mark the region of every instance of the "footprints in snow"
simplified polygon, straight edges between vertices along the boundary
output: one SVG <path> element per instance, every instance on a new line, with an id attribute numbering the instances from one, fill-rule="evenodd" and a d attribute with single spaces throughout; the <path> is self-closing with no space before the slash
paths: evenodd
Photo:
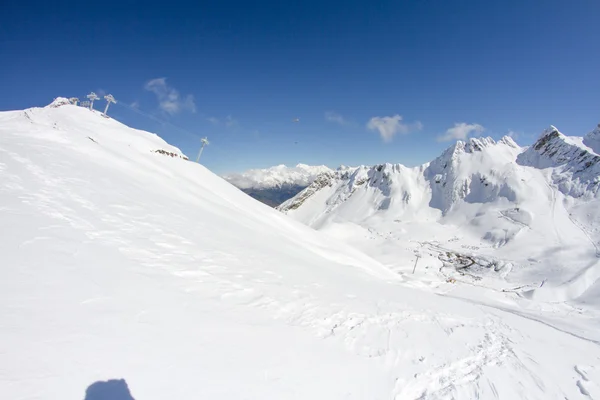
<path id="1" fill-rule="evenodd" d="M 590 366 L 578 365 L 574 366 L 574 370 L 579 376 L 581 379 L 576 380 L 576 385 L 582 395 L 589 397 L 591 399 L 600 399 L 600 387 L 589 377 L 590 373 L 596 372 L 594 367 Z M 600 376 L 596 377 L 600 379 Z"/>

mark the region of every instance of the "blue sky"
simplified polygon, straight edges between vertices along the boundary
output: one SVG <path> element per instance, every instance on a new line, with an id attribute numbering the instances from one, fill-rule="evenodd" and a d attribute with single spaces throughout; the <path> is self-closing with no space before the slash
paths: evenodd
<path id="1" fill-rule="evenodd" d="M 123 0 L 118 2 L 12 2 L 3 5 L 0 15 L 0 86 L 4 89 L 0 101 L 0 111 L 48 104 L 55 96 L 85 96 L 89 91 L 112 93 L 118 101 L 108 113 L 132 127 L 154 131 L 195 159 L 201 136 L 208 136 L 211 143 L 203 155 L 203 163 L 218 173 L 301 162 L 334 166 L 398 162 L 411 166 L 431 160 L 457 137 L 487 135 L 497 138 L 512 131 L 520 144 L 529 144 L 547 125 L 554 124 L 566 134 L 583 135 L 600 123 L 600 1 L 425 1 L 261 1 L 135 2 Z"/>

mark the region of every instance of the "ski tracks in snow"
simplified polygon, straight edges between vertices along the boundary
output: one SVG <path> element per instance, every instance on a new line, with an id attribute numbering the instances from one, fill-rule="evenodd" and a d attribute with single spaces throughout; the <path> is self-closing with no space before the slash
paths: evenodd
<path id="1" fill-rule="evenodd" d="M 555 189 L 546 179 L 544 181 L 549 189 L 550 190 L 552 206 L 552 216 L 551 214 L 553 228 L 556 238 L 559 243 L 561 242 L 561 236 L 558 229 L 556 222 L 556 205 L 557 201 Z"/>

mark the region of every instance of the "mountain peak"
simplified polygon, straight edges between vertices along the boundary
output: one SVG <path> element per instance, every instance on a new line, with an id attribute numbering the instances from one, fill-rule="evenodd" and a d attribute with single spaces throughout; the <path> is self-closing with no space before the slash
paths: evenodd
<path id="1" fill-rule="evenodd" d="M 519 146 L 514 140 L 511 136 L 506 135 L 502 137 L 497 143 L 505 144 L 506 145 L 515 148 L 519 148 Z"/>
<path id="2" fill-rule="evenodd" d="M 485 147 L 491 146 L 497 144 L 491 137 L 481 137 L 477 138 L 469 138 L 468 141 L 458 141 L 456 144 L 463 147 L 465 152 L 471 153 L 477 151 L 481 151 Z"/>
<path id="3" fill-rule="evenodd" d="M 551 125 L 544 129 L 538 138 L 536 142 L 536 143 L 540 141 L 542 139 L 546 137 L 566 137 L 558 128 L 553 125 Z"/>
<path id="4" fill-rule="evenodd" d="M 454 144 L 447 148 L 442 155 L 442 157 L 455 157 L 461 154 L 466 153 L 473 153 L 482 151 L 483 149 L 491 147 L 496 145 L 497 143 L 493 138 L 489 137 L 480 137 L 478 138 L 470 138 L 466 140 L 459 140 Z"/>
<path id="5" fill-rule="evenodd" d="M 546 128 L 541 134 L 532 147 L 536 150 L 541 150 L 554 140 L 559 139 L 563 139 L 564 135 L 554 126 L 550 124 L 550 127 Z"/>
<path id="6" fill-rule="evenodd" d="M 517 162 L 521 165 L 532 166 L 538 168 L 555 168 L 554 178 L 559 188 L 563 193 L 576 197 L 586 195 L 594 197 L 600 194 L 599 187 L 600 182 L 597 178 L 600 174 L 600 157 L 593 150 L 593 143 L 586 142 L 586 138 L 566 136 L 555 127 L 551 126 L 543 131 L 538 140 L 529 148 L 517 157 Z"/>
<path id="7" fill-rule="evenodd" d="M 600 154 L 600 122 L 595 129 L 590 132 L 584 137 L 583 142 L 585 145 L 591 148 L 598 154 Z"/>

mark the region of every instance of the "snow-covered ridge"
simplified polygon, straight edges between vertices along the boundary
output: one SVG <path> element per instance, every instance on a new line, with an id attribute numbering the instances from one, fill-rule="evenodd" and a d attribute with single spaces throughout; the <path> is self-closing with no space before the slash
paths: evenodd
<path id="1" fill-rule="evenodd" d="M 468 141 L 464 141 L 460 140 L 446 150 L 448 152 L 458 154 L 463 153 L 472 153 L 477 151 L 481 151 L 486 148 L 500 144 L 506 145 L 513 148 L 518 149 L 519 147 L 510 136 L 503 136 L 497 143 L 493 138 L 489 137 L 470 138 Z"/>
<path id="2" fill-rule="evenodd" d="M 306 187 L 321 173 L 331 172 L 332 170 L 324 165 L 318 166 L 311 166 L 304 164 L 298 164 L 294 167 L 289 167 L 283 164 L 264 169 L 253 169 L 240 173 L 233 173 L 222 176 L 235 186 L 241 189 L 265 189 L 276 188 L 284 186 L 299 186 Z"/>
<path id="3" fill-rule="evenodd" d="M 512 138 L 505 136 L 497 142 L 490 137 L 484 138 L 473 138 L 466 142 L 460 141 L 446 150 L 424 168 L 423 174 L 431 191 L 431 200 L 429 205 L 440 210 L 445 214 L 459 201 L 463 200 L 471 202 L 485 202 L 492 201 L 499 196 L 508 197 L 515 201 L 515 192 L 520 191 L 511 189 L 511 186 L 522 186 L 517 180 L 512 179 L 514 167 L 514 159 L 523 149 L 516 144 Z"/>
<path id="4" fill-rule="evenodd" d="M 67 143 L 66 135 L 73 125 L 77 126 L 78 133 L 83 134 L 87 133 L 86 139 L 97 144 L 101 144 L 102 137 L 109 134 L 110 142 L 118 143 L 125 146 L 129 152 L 151 152 L 187 160 L 188 158 L 180 149 L 168 143 L 157 134 L 128 127 L 115 119 L 102 117 L 100 112 L 71 104 L 67 98 L 57 97 L 49 104 L 44 107 L 34 107 L 23 110 L 1 112 L 0 123 L 27 124 L 31 127 L 35 126 L 39 130 L 51 128 L 55 133 L 52 140 L 60 140 Z M 116 132 L 126 130 L 129 134 L 120 136 L 116 133 L 105 133 L 109 131 Z M 123 150 L 119 146 L 119 151 Z"/>
<path id="5" fill-rule="evenodd" d="M 424 190 L 424 186 L 430 186 L 435 193 L 430 205 L 445 212 L 458 200 L 468 196 L 471 175 L 476 172 L 481 180 L 486 182 L 485 186 L 489 186 L 489 182 L 496 182 L 498 178 L 484 178 L 483 175 L 496 175 L 499 171 L 490 171 L 490 167 L 483 161 L 493 159 L 508 162 L 523 150 L 510 137 L 505 136 L 497 142 L 492 137 L 472 138 L 467 141 L 458 141 L 443 152 L 441 156 L 430 162 L 414 168 L 409 168 L 401 164 L 383 164 L 370 167 L 362 166 L 325 175 L 298 195 L 279 206 L 279 210 L 286 212 L 290 209 L 297 209 L 308 199 L 325 186 L 332 186 L 337 181 L 340 187 L 338 193 L 326 203 L 328 212 L 349 198 L 358 187 L 377 189 L 379 193 L 385 197 L 379 207 L 386 208 L 400 197 L 404 203 L 408 204 L 411 197 L 415 194 L 415 190 Z M 482 162 L 476 165 L 463 162 L 463 157 L 476 158 Z M 489 192 L 495 188 L 499 193 L 502 189 L 495 186 L 485 190 Z M 394 199 L 392 199 L 392 188 L 394 188 Z M 483 168 L 479 168 L 483 162 Z"/>
<path id="6" fill-rule="evenodd" d="M 287 212 L 290 208 L 295 210 L 325 186 L 339 187 L 335 196 L 328 199 L 326 209 L 328 213 L 351 196 L 358 186 L 377 188 L 379 195 L 386 197 L 379 207 L 387 208 L 392 202 L 402 201 L 408 205 L 412 196 L 430 194 L 428 206 L 438 209 L 445 216 L 458 201 L 477 203 L 494 201 L 500 197 L 517 204 L 529 195 L 525 178 L 519 178 L 518 165 L 529 166 L 540 169 L 553 167 L 552 182 L 565 194 L 574 196 L 598 197 L 600 178 L 600 157 L 585 142 L 590 143 L 598 134 L 600 127 L 584 138 L 576 137 L 567 137 L 552 126 L 545 130 L 535 144 L 526 149 L 520 148 L 510 136 L 505 136 L 496 142 L 492 137 L 472 138 L 466 141 L 458 141 L 431 162 L 415 168 L 408 168 L 400 164 L 386 164 L 352 169 L 350 174 L 336 173 L 328 175 L 293 198 L 279 206 L 280 211 Z"/>
<path id="7" fill-rule="evenodd" d="M 298 208 L 303 204 L 305 200 L 326 186 L 332 184 L 333 180 L 337 178 L 343 174 L 335 171 L 320 173 L 308 187 L 303 190 L 297 195 L 281 204 L 281 205 L 277 207 L 278 210 L 285 211 Z"/>
<path id="8" fill-rule="evenodd" d="M 552 168 L 552 181 L 564 194 L 576 197 L 585 197 L 592 198 L 600 196 L 600 156 L 585 142 L 593 144 L 597 133 L 597 129 L 584 138 L 580 137 L 571 137 L 563 135 L 555 126 L 550 126 L 540 136 L 536 142 L 516 159 L 519 164 L 542 169 Z"/>

